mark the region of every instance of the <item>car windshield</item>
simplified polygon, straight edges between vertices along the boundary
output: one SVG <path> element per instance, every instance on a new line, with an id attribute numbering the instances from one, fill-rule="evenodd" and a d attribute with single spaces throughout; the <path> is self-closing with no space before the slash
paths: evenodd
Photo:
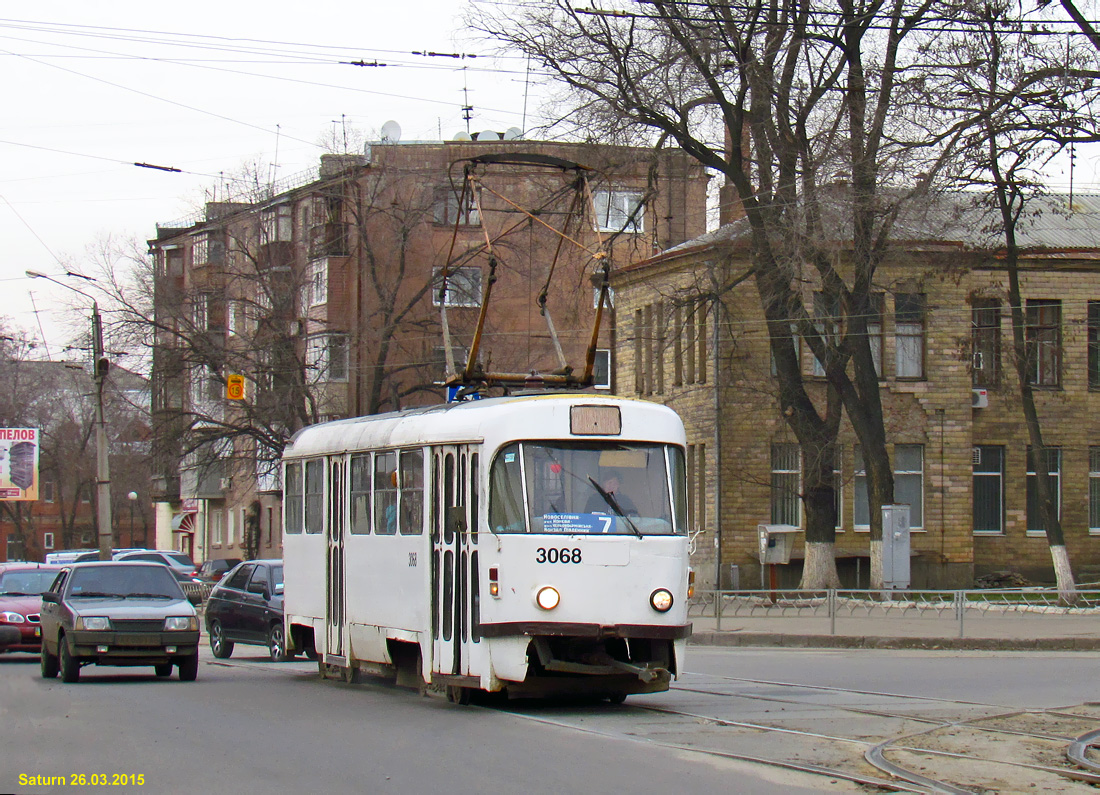
<path id="1" fill-rule="evenodd" d="M 672 445 L 637 443 L 526 442 L 507 445 L 496 455 L 490 472 L 489 521 L 494 533 L 568 533 L 662 535 L 687 532 L 684 499 L 685 468 L 682 449 Z"/>
<path id="2" fill-rule="evenodd" d="M 35 570 L 18 570 L 10 571 L 0 574 L 0 595 L 38 595 L 49 590 L 50 586 L 57 575 L 57 571 L 48 569 L 37 569 Z"/>
<path id="3" fill-rule="evenodd" d="M 183 594 L 174 576 L 166 567 L 159 565 L 140 566 L 124 565 L 106 565 L 74 569 L 69 581 L 69 596 L 74 597 L 108 596 L 129 597 L 145 597 L 183 599 Z"/>

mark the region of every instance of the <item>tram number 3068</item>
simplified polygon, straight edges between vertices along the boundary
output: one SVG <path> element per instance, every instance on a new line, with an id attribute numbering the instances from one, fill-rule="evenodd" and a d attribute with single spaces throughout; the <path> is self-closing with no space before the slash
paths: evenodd
<path id="1" fill-rule="evenodd" d="M 580 548 L 545 548 L 541 547 L 536 550 L 536 563 L 551 563 L 578 564 L 582 562 L 582 552 Z"/>

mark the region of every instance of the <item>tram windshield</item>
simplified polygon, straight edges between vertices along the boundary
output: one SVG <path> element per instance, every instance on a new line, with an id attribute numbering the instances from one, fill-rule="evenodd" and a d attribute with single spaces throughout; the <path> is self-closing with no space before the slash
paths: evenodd
<path id="1" fill-rule="evenodd" d="M 489 519 L 492 530 L 498 533 L 567 533 L 644 535 L 686 534 L 685 473 L 683 450 L 673 445 L 637 443 L 584 443 L 549 441 L 531 441 L 506 445 L 496 456 L 490 472 Z"/>

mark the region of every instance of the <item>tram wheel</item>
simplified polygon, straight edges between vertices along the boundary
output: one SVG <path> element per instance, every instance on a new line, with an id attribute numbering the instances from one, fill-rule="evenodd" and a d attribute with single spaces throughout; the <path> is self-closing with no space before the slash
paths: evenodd
<path id="1" fill-rule="evenodd" d="M 471 699 L 472 689 L 466 687 L 449 685 L 445 688 L 448 701 L 463 706 L 468 705 Z"/>
<path id="2" fill-rule="evenodd" d="M 361 680 L 361 672 L 359 666 L 350 666 L 350 665 L 342 669 L 344 681 L 349 684 L 358 684 Z"/>

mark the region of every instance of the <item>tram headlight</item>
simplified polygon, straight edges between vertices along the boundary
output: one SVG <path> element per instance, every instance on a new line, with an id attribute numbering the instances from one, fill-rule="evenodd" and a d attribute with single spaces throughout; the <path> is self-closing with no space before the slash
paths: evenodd
<path id="1" fill-rule="evenodd" d="M 551 610 L 557 607 L 560 602 L 560 594 L 555 588 L 547 586 L 538 590 L 536 597 L 536 601 L 540 608 L 547 610 Z"/>
<path id="2" fill-rule="evenodd" d="M 674 600 L 671 592 L 663 587 L 654 591 L 650 597 L 651 606 L 657 611 L 663 613 L 671 609 Z"/>

